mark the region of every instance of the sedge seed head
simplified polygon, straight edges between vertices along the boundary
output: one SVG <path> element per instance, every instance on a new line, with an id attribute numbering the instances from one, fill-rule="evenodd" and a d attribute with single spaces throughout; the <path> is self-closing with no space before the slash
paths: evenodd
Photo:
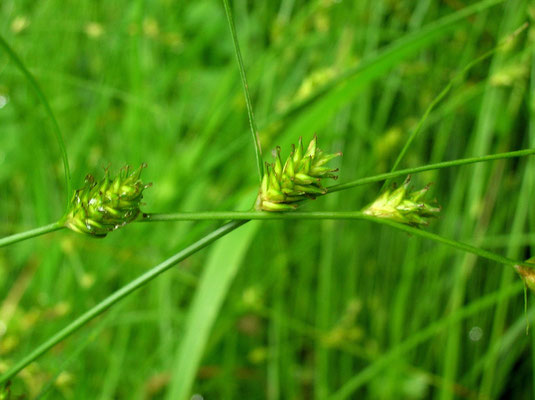
<path id="1" fill-rule="evenodd" d="M 141 173 L 146 164 L 142 164 L 138 169 L 132 171 L 130 167 L 126 166 L 121 169 L 116 177 L 110 177 L 109 170 L 106 169 L 104 178 L 97 182 L 91 174 L 86 176 L 84 187 L 75 191 L 71 203 L 70 208 L 63 220 L 66 227 L 76 232 L 96 237 L 104 237 L 110 232 L 132 222 L 140 214 L 140 207 L 143 191 L 151 184 L 144 184 L 140 178 Z"/>
<path id="2" fill-rule="evenodd" d="M 297 146 L 292 146 L 292 152 L 283 164 L 281 157 L 281 150 L 279 146 L 273 151 L 274 163 L 266 163 L 265 169 L 256 205 L 256 210 L 269 211 L 290 211 L 297 208 L 297 203 L 307 199 L 313 199 L 326 193 L 327 189 L 321 185 L 321 180 L 327 178 L 336 179 L 337 175 L 332 174 L 338 169 L 331 169 L 325 165 L 334 158 L 341 155 L 341 153 L 325 154 L 317 145 L 317 136 L 315 135 L 305 151 L 301 137 Z"/>
<path id="3" fill-rule="evenodd" d="M 372 203 L 363 209 L 364 213 L 375 217 L 388 219 L 409 225 L 419 227 L 424 225 L 428 225 L 428 219 L 439 215 L 440 207 L 431 205 L 422 200 L 429 189 L 430 184 L 420 190 L 411 192 L 409 187 L 410 183 L 410 175 L 400 187 L 388 189 L 384 192 Z"/>

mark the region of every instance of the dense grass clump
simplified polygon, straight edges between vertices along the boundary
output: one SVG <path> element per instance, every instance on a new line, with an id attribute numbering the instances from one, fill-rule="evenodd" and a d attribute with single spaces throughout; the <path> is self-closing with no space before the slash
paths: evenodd
<path id="1" fill-rule="evenodd" d="M 93 0 L 30 2 L 0 1 L 0 381 L 0 398 L 81 399 L 189 399 L 195 393 L 207 399 L 455 399 L 532 398 L 535 393 L 534 335 L 525 328 L 535 318 L 530 295 L 525 309 L 523 284 L 516 271 L 531 277 L 528 263 L 535 245 L 534 159 L 535 125 L 534 6 L 527 0 L 486 0 L 474 2 L 294 1 L 97 2 Z M 102 203 L 91 215 L 71 216 L 82 236 L 63 228 L 66 203 L 83 184 L 85 175 L 110 166 L 149 164 L 142 181 L 155 183 L 143 196 L 143 215 L 139 208 L 144 185 L 136 174 L 120 172 L 129 195 L 88 182 L 87 212 L 91 199 L 123 194 L 129 209 Z M 262 170 L 271 148 L 285 149 L 317 132 L 324 155 L 345 154 L 325 161 L 312 181 L 297 182 L 297 171 L 282 179 L 283 160 Z M 275 172 L 285 202 L 266 197 L 259 179 Z M 402 180 L 410 173 L 415 189 L 433 181 L 428 193 L 410 193 Z M 390 208 L 380 215 L 362 207 L 377 204 L 378 195 Z M 315 180 L 329 175 L 337 168 L 340 182 L 331 186 Z M 403 197 L 393 199 L 392 183 L 404 188 Z M 114 212 L 90 224 L 106 207 Z M 258 194 L 261 204 L 251 212 Z"/>

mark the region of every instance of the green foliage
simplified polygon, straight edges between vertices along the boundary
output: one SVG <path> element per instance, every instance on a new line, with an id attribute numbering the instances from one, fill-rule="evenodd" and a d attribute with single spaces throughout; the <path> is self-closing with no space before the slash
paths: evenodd
<path id="1" fill-rule="evenodd" d="M 460 2 L 324 1 L 229 1 L 247 72 L 248 87 L 263 149 L 288 148 L 303 133 L 318 132 L 323 148 L 345 153 L 339 160 L 341 186 L 308 203 L 306 211 L 347 213 L 344 220 L 263 221 L 250 233 L 236 223 L 210 238 L 211 242 L 233 229 L 246 236 L 200 252 L 206 241 L 169 262 L 161 263 L 220 226 L 211 220 L 133 224 L 99 242 L 51 224 L 0 250 L 0 373 L 4 373 L 37 349 L 39 357 L 13 378 L 13 394 L 42 399 L 163 399 L 184 382 L 190 399 L 195 392 L 206 398 L 328 399 L 531 398 L 533 393 L 533 328 L 527 337 L 524 325 L 535 318 L 531 297 L 524 315 L 523 286 L 513 268 L 498 263 L 522 259 L 535 253 L 534 164 L 530 158 L 492 160 L 480 165 L 441 164 L 440 169 L 426 170 L 432 164 L 535 147 L 534 80 L 532 26 L 465 73 L 465 69 L 535 15 L 528 0 Z M 144 194 L 147 211 L 167 213 L 248 209 L 259 190 L 245 102 L 223 5 L 217 2 L 105 2 L 92 0 L 32 2 L 0 1 L 1 35 L 35 78 L 62 131 L 74 181 L 82 183 L 85 172 L 109 165 L 149 163 L 143 177 L 156 185 Z M 47 225 L 64 215 L 62 165 L 54 139 L 48 140 L 49 115 L 18 65 L 0 47 L 0 237 Z M 367 178 L 390 171 L 399 158 L 401 168 L 424 167 L 412 178 L 416 187 L 434 181 L 433 192 L 443 207 L 440 217 L 423 229 L 407 225 L 404 234 L 391 219 L 349 220 L 355 209 L 374 200 L 380 192 L 379 180 Z M 463 241 L 489 257 L 455 251 L 439 242 Z M 59 346 L 47 341 L 61 331 Z M 155 280 L 140 288 L 138 277 Z M 97 313 L 84 314 L 107 299 Z M 439 93 L 446 93 L 437 105 L 433 101 Z"/>

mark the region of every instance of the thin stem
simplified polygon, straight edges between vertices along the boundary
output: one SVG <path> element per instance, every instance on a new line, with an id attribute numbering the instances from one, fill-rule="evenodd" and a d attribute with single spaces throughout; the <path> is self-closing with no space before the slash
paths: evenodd
<path id="1" fill-rule="evenodd" d="M 527 265 L 522 261 L 517 261 L 483 249 L 470 245 L 466 243 L 443 237 L 439 235 L 413 227 L 389 220 L 364 215 L 362 219 L 393 227 L 393 228 L 404 231 L 410 234 L 431 240 L 457 249 L 463 251 L 474 254 L 481 257 L 498 263 L 512 266 L 519 265 Z"/>
<path id="2" fill-rule="evenodd" d="M 361 211 L 338 212 L 291 212 L 283 213 L 255 211 L 225 211 L 219 212 L 210 211 L 208 212 L 193 212 L 171 213 L 158 213 L 144 214 L 142 219 L 137 220 L 136 222 L 152 222 L 185 221 L 214 220 L 281 220 L 288 219 L 292 220 L 299 219 L 309 219 L 313 220 L 324 219 L 361 219 L 364 215 Z"/>
<path id="3" fill-rule="evenodd" d="M 145 214 L 136 222 L 146 222 L 188 220 L 235 220 L 258 219 L 348 219 L 341 214 L 328 218 L 324 216 L 333 213 L 311 213 L 303 212 L 281 213 L 243 212 L 210 212 L 167 214 Z M 469 158 L 449 161 L 396 171 L 358 179 L 353 181 L 328 187 L 328 192 L 334 192 L 349 189 L 357 186 L 380 181 L 387 179 L 421 172 L 494 160 L 526 156 L 535 154 L 535 149 L 526 149 L 523 150 L 478 157 Z M 43 227 L 20 233 L 0 239 L 0 247 L 47 233 L 62 228 L 60 225 L 54 229 L 49 230 L 45 229 L 59 223 L 59 222 Z"/>
<path id="4" fill-rule="evenodd" d="M 12 244 L 35 237 L 39 236 L 55 231 L 65 228 L 59 221 L 53 223 L 37 228 L 5 237 L 0 239 L 0 247 L 3 247 Z"/>
<path id="5" fill-rule="evenodd" d="M 4 383 L 15 375 L 20 371 L 54 346 L 75 332 L 91 320 L 100 315 L 113 305 L 125 297 L 146 284 L 162 273 L 169 269 L 181 261 L 241 226 L 248 221 L 233 221 L 219 228 L 173 256 L 165 261 L 157 265 L 136 279 L 115 292 L 85 313 L 53 336 L 17 363 L 0 377 L 0 384 Z"/>
<path id="6" fill-rule="evenodd" d="M 256 123 L 253 111 L 252 103 L 250 97 L 246 75 L 243 61 L 232 13 L 228 0 L 223 0 L 225 11 L 234 46 L 236 56 L 238 63 L 240 75 L 244 92 L 250 125 L 255 151 L 258 172 L 260 181 L 262 180 L 263 172 L 263 166 L 261 146 Z"/>
<path id="7" fill-rule="evenodd" d="M 6 51 L 8 55 L 25 77 L 43 105 L 52 122 L 55 136 L 59 146 L 63 162 L 65 179 L 66 193 L 66 208 L 68 208 L 72 189 L 71 177 L 69 164 L 66 149 L 59 125 L 44 93 L 33 76 L 25 66 L 21 59 L 0 34 L 0 46 Z"/>
<path id="8" fill-rule="evenodd" d="M 358 179 L 353 181 L 328 187 L 328 192 L 335 192 L 370 183 L 376 182 L 407 175 L 426 171 L 435 170 L 452 167 L 500 159 L 504 159 L 527 156 L 535 154 L 535 149 L 526 149 L 523 150 L 469 158 L 448 161 L 411 168 L 396 171 Z"/>
<path id="9" fill-rule="evenodd" d="M 199 212 L 167 214 L 145 214 L 143 219 L 138 222 L 173 221 L 216 220 L 283 220 L 287 219 L 292 220 L 298 219 L 317 220 L 321 219 L 340 220 L 364 220 L 390 226 L 396 229 L 404 231 L 413 235 L 418 236 L 438 242 L 460 250 L 475 254 L 484 258 L 500 263 L 513 266 L 519 264 L 524 265 L 523 263 L 462 242 L 442 237 L 442 236 L 386 219 L 369 216 L 359 211 L 335 212 L 295 212 L 281 213 L 259 212 Z"/>

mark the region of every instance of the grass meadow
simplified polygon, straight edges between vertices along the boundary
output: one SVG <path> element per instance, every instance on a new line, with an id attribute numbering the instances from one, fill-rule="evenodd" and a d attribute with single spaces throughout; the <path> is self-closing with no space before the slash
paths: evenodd
<path id="1" fill-rule="evenodd" d="M 535 395 L 535 302 L 512 265 L 535 255 L 535 160 L 526 156 L 435 169 L 411 175 L 414 190 L 432 183 L 426 199 L 441 205 L 440 216 L 423 227 L 377 223 L 373 218 L 311 219 L 307 212 L 357 213 L 393 183 L 401 184 L 407 175 L 352 186 L 303 203 L 296 218 L 229 223 L 213 219 L 132 223 L 100 239 L 62 229 L 0 248 L 0 381 L 11 383 L 0 399 L 125 399 L 129 400 L 242 399 L 532 399 Z M 101 180 L 107 167 L 114 173 L 123 166 L 147 164 L 142 180 L 153 184 L 144 191 L 142 211 L 154 213 L 248 211 L 258 195 L 259 181 L 246 99 L 224 1 L 118 1 L 0 0 L 0 238 L 53 223 L 64 215 L 66 198 L 70 198 L 57 133 L 62 132 L 74 189 L 82 187 L 87 173 Z M 530 0 L 376 0 L 254 1 L 234 0 L 230 4 L 264 161 L 272 162 L 272 149 L 279 145 L 285 158 L 301 135 L 306 143 L 317 133 L 320 147 L 329 153 L 344 152 L 330 164 L 339 169 L 338 183 L 441 162 L 535 148 L 535 6 Z M 155 273 L 134 288 L 132 280 Z M 98 310 L 82 321 L 77 319 L 89 310 Z M 153 267 L 165 264 L 157 277 Z"/>

